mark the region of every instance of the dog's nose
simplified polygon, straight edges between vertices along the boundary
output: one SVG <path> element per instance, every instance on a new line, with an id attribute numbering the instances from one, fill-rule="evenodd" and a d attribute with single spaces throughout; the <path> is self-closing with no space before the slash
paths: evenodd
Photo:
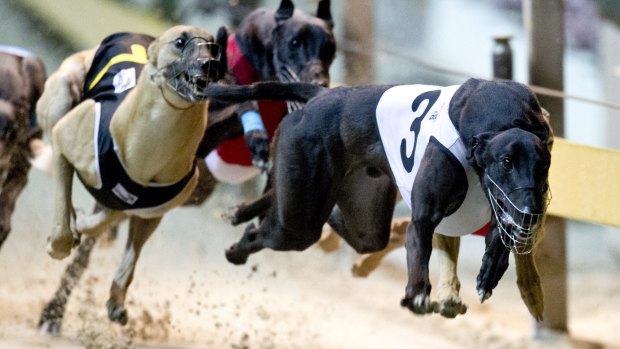
<path id="1" fill-rule="evenodd" d="M 313 62 L 309 65 L 301 72 L 300 77 L 302 81 L 320 85 L 324 87 L 328 87 L 330 78 L 329 79 L 329 74 L 328 69 L 325 69 L 321 62 Z"/>

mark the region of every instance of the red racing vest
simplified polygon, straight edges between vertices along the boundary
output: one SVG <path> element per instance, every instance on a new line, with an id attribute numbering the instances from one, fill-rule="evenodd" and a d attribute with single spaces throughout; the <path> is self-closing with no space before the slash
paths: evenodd
<path id="1" fill-rule="evenodd" d="M 260 76 L 242 51 L 237 43 L 235 35 L 230 35 L 228 40 L 227 49 L 227 53 L 228 69 L 235 78 L 237 83 L 241 85 L 251 84 L 260 80 Z M 245 166 L 252 166 L 251 155 L 244 138 L 242 136 L 223 142 L 216 150 L 220 158 L 227 163 Z M 286 102 L 284 101 L 262 100 L 258 102 L 258 108 L 270 140 L 271 140 L 279 124 L 288 112 Z"/>

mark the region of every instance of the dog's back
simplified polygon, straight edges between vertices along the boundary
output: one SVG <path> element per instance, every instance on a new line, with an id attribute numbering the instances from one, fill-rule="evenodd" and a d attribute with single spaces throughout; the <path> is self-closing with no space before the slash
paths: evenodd
<path id="1" fill-rule="evenodd" d="M 42 92 L 46 76 L 45 69 L 43 62 L 28 51 L 19 47 L 7 46 L 0 46 L 0 99 L 6 102 L 11 108 L 3 108 L 1 115 L 2 123 L 2 132 L 14 133 L 15 138 L 11 141 L 22 144 L 20 146 L 27 147 L 27 143 L 31 137 L 40 137 L 40 133 L 36 133 L 37 127 L 35 112 L 35 105 Z M 4 144 L 6 149 L 9 144 Z"/>
<path id="2" fill-rule="evenodd" d="M 45 68 L 41 60 L 33 56 L 30 52 L 18 47 L 6 46 L 0 46 L 0 98 L 28 109 L 27 110 L 28 115 L 34 109 L 34 105 L 42 92 L 46 76 Z"/>

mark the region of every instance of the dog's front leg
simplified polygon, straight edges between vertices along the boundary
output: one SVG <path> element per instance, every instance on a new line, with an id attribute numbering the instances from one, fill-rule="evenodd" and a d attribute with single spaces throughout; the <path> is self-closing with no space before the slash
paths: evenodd
<path id="1" fill-rule="evenodd" d="M 143 246 L 155 230 L 161 221 L 162 217 L 158 217 L 145 219 L 134 216 L 130 219 L 127 243 L 122 262 L 115 274 L 110 291 L 110 297 L 106 304 L 108 312 L 108 316 L 110 320 L 125 325 L 128 320 L 127 312 L 124 306 L 127 290 L 133 278 L 135 267 Z"/>
<path id="2" fill-rule="evenodd" d="M 487 245 L 483 256 L 482 263 L 477 279 L 477 291 L 481 303 L 490 298 L 494 289 L 503 275 L 509 264 L 509 255 L 510 251 L 504 245 L 501 240 L 500 234 L 494 219 L 493 219 L 489 230 L 485 239 Z"/>
<path id="3" fill-rule="evenodd" d="M 77 233 L 74 229 L 75 213 L 73 209 L 71 197 L 72 193 L 72 182 L 74 170 L 73 166 L 69 163 L 60 151 L 54 150 L 53 154 L 55 194 L 55 211 L 52 232 L 48 239 L 47 252 L 52 258 L 58 259 L 62 259 L 69 256 L 77 238 Z"/>
<path id="4" fill-rule="evenodd" d="M 1 189 L 0 198 L 0 247 L 1 247 L 11 230 L 11 219 L 15 206 L 16 199 L 27 183 L 27 174 L 30 166 L 25 156 L 21 154 L 15 154 L 11 162 L 11 167 L 8 171 L 7 175 Z"/>
<path id="5" fill-rule="evenodd" d="M 407 254 L 408 282 L 405 296 L 401 301 L 401 306 L 406 307 L 417 314 L 425 314 L 434 312 L 438 305 L 430 299 L 431 286 L 429 278 L 429 271 L 428 267 L 432 248 L 432 243 L 433 231 L 437 224 L 433 224 L 427 219 L 421 219 L 414 216 L 407 229 L 407 234 L 405 246 Z"/>

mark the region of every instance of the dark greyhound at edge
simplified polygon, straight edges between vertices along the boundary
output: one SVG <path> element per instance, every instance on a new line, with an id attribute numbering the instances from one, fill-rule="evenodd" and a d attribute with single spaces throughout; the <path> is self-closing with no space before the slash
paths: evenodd
<path id="1" fill-rule="evenodd" d="M 329 0 L 319 0 L 316 17 L 296 10 L 291 0 L 282 0 L 278 10 L 261 8 L 254 11 L 241 23 L 234 35 L 238 46 L 255 71 L 259 80 L 301 81 L 326 86 L 329 82 L 329 68 L 335 56 L 335 40 L 332 32 L 333 24 Z M 257 108 L 256 102 L 241 98 L 231 101 L 223 96 L 220 101 L 212 100 L 209 106 L 209 123 L 203 140 L 197 152 L 197 157 L 201 159 L 207 154 L 217 148 L 222 142 L 243 136 L 243 129 L 239 117 L 244 111 Z M 59 333 L 67 301 L 88 265 L 91 252 L 95 245 L 97 237 L 87 237 L 79 246 L 74 260 L 68 265 L 61 279 L 60 284 L 53 297 L 42 310 L 39 323 L 40 330 L 54 335 Z M 218 182 L 209 172 L 203 161 L 198 161 L 200 172 L 199 182 L 192 196 L 185 205 L 200 205 L 210 196 Z M 266 161 L 268 156 L 269 140 L 259 134 L 252 138 L 246 138 L 253 157 Z M 232 85 L 238 83 L 240 78 L 230 69 L 223 80 Z M 232 58 L 229 52 L 228 61 Z"/>
<path id="2" fill-rule="evenodd" d="M 430 301 L 430 284 L 428 270 L 434 232 L 443 232 L 443 223 L 456 215 L 459 228 L 458 213 L 470 196 L 468 190 L 476 186 L 482 206 L 465 218 L 487 222 L 486 248 L 477 282 L 481 302 L 488 298 L 506 270 L 510 250 L 515 253 L 519 291 L 530 313 L 538 320 L 542 319 L 543 303 L 540 282 L 531 251 L 540 238 L 548 197 L 548 174 L 552 133 L 535 95 L 524 85 L 508 81 L 499 82 L 470 79 L 460 86 L 446 89 L 425 86 L 426 90 L 392 114 L 393 118 L 404 118 L 408 126 L 380 131 L 377 112 L 379 103 L 390 106 L 394 99 L 387 98 L 402 86 L 351 87 L 317 91 L 318 96 L 310 100 L 303 109 L 290 114 L 280 126 L 275 144 L 274 165 L 271 170 L 273 189 L 251 205 L 240 205 L 242 218 L 235 216 L 238 222 L 258 214 L 266 214 L 257 228 L 251 223 L 240 240 L 226 251 L 227 260 L 235 264 L 243 264 L 251 254 L 266 248 L 283 251 L 304 250 L 319 240 L 323 224 L 327 222 L 359 253 L 377 252 L 386 247 L 390 234 L 390 227 L 398 186 L 412 211 L 406 239 L 408 282 L 401 304 L 418 314 L 439 312 L 451 318 L 464 311 L 458 296 L 459 280 L 449 286 L 454 289 L 438 304 Z M 464 158 L 460 163 L 436 136 L 421 133 L 423 122 L 440 119 L 436 111 L 431 111 L 435 104 L 446 113 Z M 407 172 L 417 164 L 418 168 L 414 183 L 408 188 L 398 180 L 403 169 Z M 389 161 L 384 145 L 396 143 L 396 157 Z M 426 149 L 416 151 L 416 146 L 425 140 L 429 142 Z M 458 253 L 458 243 L 447 248 L 457 254 L 450 257 L 455 260 Z M 473 232 L 465 230 L 450 233 L 455 237 Z M 452 99 L 444 100 L 441 94 L 452 94 Z"/>
<path id="3" fill-rule="evenodd" d="M 29 170 L 31 166 L 30 160 L 36 151 L 34 144 L 42 138 L 41 129 L 36 125 L 35 105 L 43 90 L 46 77 L 46 72 L 42 61 L 31 53 L 19 47 L 7 46 L 0 46 L 0 248 L 11 231 L 11 219 L 17 198 L 27 183 Z"/>

